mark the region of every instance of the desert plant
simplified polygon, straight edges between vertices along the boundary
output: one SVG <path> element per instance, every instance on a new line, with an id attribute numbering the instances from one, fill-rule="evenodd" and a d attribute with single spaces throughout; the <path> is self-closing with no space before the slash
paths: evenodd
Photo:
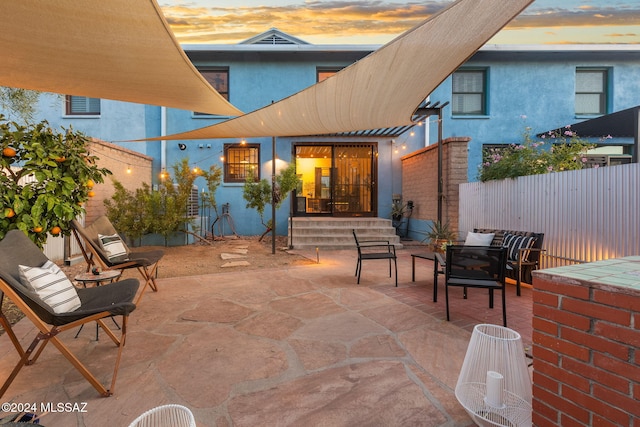
<path id="1" fill-rule="evenodd" d="M 260 216 L 261 222 L 266 229 L 259 239 L 261 241 L 268 232 L 273 229 L 272 218 L 265 223 L 264 216 L 266 205 L 271 204 L 273 199 L 276 209 L 280 207 L 287 195 L 296 188 L 298 181 L 295 168 L 295 164 L 292 163 L 279 174 L 275 176 L 275 184 L 273 190 L 267 179 L 263 179 L 256 182 L 252 176 L 248 176 L 243 189 L 243 196 L 247 203 L 246 207 L 256 209 Z"/>
<path id="2" fill-rule="evenodd" d="M 438 251 L 442 250 L 443 245 L 445 245 L 457 240 L 457 233 L 451 229 L 449 223 L 443 223 L 439 221 L 433 221 L 430 225 L 429 229 L 426 234 L 426 238 L 422 242 L 427 242 L 433 246 L 433 249 Z"/>
<path id="3" fill-rule="evenodd" d="M 70 231 L 69 222 L 84 212 L 83 204 L 94 194 L 92 188 L 94 184 L 103 182 L 105 176 L 112 172 L 96 166 L 97 157 L 90 155 L 87 149 L 89 138 L 79 132 L 68 129 L 58 132 L 49 127 L 46 121 L 33 125 L 23 126 L 16 123 L 4 121 L 4 117 L 0 115 L 0 239 L 4 238 L 7 231 L 18 228 L 30 237 L 39 247 L 43 247 L 49 233 L 53 235 L 69 235 Z"/>

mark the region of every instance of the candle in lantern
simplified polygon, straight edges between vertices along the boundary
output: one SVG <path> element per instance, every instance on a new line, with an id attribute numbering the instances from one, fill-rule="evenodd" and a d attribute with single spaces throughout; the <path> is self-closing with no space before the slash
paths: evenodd
<path id="1" fill-rule="evenodd" d="M 503 387 L 504 379 L 503 375 L 498 372 L 492 371 L 488 371 L 486 379 L 486 396 L 485 400 L 487 404 L 491 406 L 496 408 L 500 408 L 504 406 L 503 401 Z"/>

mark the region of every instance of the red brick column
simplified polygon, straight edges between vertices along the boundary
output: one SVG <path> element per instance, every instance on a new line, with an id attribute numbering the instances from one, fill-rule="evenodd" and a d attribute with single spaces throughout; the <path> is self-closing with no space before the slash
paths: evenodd
<path id="1" fill-rule="evenodd" d="M 618 286 L 573 279 L 565 276 L 545 273 L 560 268 L 535 272 L 533 283 L 533 422 L 535 426 L 640 426 L 640 286 Z"/>

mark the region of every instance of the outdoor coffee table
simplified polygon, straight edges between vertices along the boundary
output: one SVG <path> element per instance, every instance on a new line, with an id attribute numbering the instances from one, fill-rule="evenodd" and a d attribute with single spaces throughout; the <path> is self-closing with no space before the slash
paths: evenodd
<path id="1" fill-rule="evenodd" d="M 98 274 L 95 274 L 91 272 L 87 272 L 79 274 L 75 276 L 74 280 L 79 283 L 86 288 L 88 284 L 92 283 L 96 286 L 100 286 L 104 284 L 111 283 L 120 277 L 122 273 L 118 270 L 106 270 L 108 271 L 103 271 Z M 100 340 L 99 339 L 99 326 L 96 321 L 96 341 Z M 76 339 L 81 332 L 84 325 L 83 323 L 78 331 L 75 336 Z M 112 316 L 112 320 L 118 329 L 120 329 L 120 327 Z"/>

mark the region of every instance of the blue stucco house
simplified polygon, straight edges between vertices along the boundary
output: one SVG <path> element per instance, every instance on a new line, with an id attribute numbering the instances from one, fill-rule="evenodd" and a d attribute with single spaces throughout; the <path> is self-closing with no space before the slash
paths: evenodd
<path id="1" fill-rule="evenodd" d="M 429 95 L 425 94 L 425 105 L 443 105 L 441 130 L 443 137 L 462 136 L 471 138 L 468 148 L 468 178 L 475 181 L 484 146 L 522 142 L 525 126 L 535 134 L 640 105 L 640 45 L 523 46 L 485 45 Z M 224 180 L 216 195 L 219 204 L 228 203 L 239 235 L 255 235 L 264 231 L 255 211 L 246 209 L 241 189 L 248 174 L 262 179 L 271 177 L 272 138 L 133 142 L 139 139 L 169 135 L 221 122 L 230 118 L 162 107 L 72 96 L 44 95 L 39 100 L 37 119 L 46 119 L 54 127 L 71 126 L 89 135 L 153 157 L 153 178 L 156 183 L 162 173 L 186 156 L 193 167 L 208 169 L 212 163 L 224 168 Z M 438 141 L 438 120 L 416 114 L 416 125 L 391 129 L 356 130 L 352 133 L 275 138 L 277 169 L 294 161 L 301 181 L 291 204 L 285 203 L 277 214 L 278 233 L 283 234 L 289 216 L 354 217 L 390 217 L 392 198 L 402 190 L 401 156 Z M 206 79 L 235 106 L 244 111 L 252 111 L 289 96 L 333 74 L 376 50 L 380 46 L 358 45 L 313 45 L 276 29 L 272 29 L 236 45 L 183 45 L 185 52 Z M 631 161 L 638 144 L 633 135 L 609 138 L 597 154 L 611 161 Z"/>

